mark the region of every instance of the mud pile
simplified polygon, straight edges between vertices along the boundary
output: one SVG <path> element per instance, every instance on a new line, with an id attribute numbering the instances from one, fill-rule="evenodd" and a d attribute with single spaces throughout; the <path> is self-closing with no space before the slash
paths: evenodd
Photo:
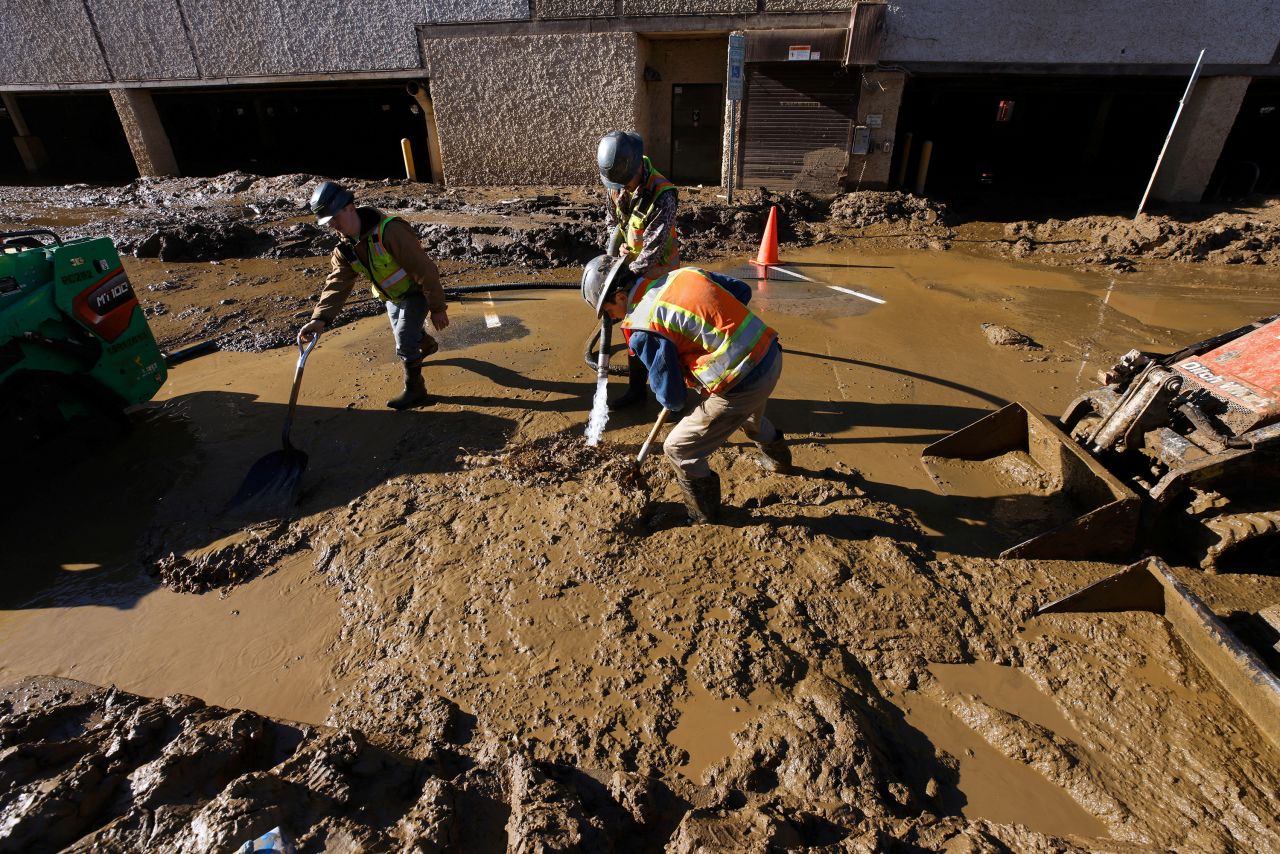
<path id="1" fill-rule="evenodd" d="M 927 224 L 952 224 L 946 205 L 930 199 L 896 191 L 891 192 L 863 191 L 839 196 L 832 202 L 830 211 L 832 222 L 859 228 L 882 224 L 894 224 L 912 221 Z"/>
<path id="2" fill-rule="evenodd" d="M 1007 223 L 1004 236 L 1012 242 L 1011 253 L 1023 258 L 1032 253 L 1059 254 L 1085 254 L 1081 261 L 1132 270 L 1132 258 L 1215 264 L 1275 265 L 1280 262 L 1280 200 L 1272 199 L 1251 212 L 1226 211 L 1199 218 L 1185 218 L 1179 215 L 1142 215 L 1136 219 L 1092 216 L 1068 220 L 1024 221 Z"/>

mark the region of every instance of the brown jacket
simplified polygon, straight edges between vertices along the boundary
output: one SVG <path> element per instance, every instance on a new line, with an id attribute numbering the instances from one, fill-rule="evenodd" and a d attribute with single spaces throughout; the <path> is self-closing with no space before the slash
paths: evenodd
<path id="1" fill-rule="evenodd" d="M 368 265 L 368 239 L 386 215 L 374 208 L 362 207 L 357 209 L 361 225 L 361 238 L 354 242 L 344 237 L 331 253 L 331 268 L 319 301 L 311 317 L 331 323 L 341 310 L 350 293 L 360 279 L 369 284 L 368 277 L 354 269 L 348 259 L 351 252 L 364 264 Z M 386 227 L 383 234 L 384 245 L 426 296 L 431 312 L 443 311 L 446 307 L 445 295 L 440 284 L 438 269 L 422 248 L 418 235 L 408 223 L 396 217 Z"/>

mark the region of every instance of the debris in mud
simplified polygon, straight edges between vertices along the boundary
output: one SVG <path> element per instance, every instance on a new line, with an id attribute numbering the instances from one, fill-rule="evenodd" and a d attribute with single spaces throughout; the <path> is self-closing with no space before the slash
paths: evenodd
<path id="1" fill-rule="evenodd" d="M 1040 350 L 1044 348 L 1028 335 L 1006 326 L 992 323 L 982 323 L 981 326 L 988 341 L 992 346 L 1005 347 L 1022 350 Z"/>
<path id="2" fill-rule="evenodd" d="M 211 590 L 228 588 L 251 580 L 286 556 L 308 547 L 307 535 L 288 523 L 280 522 L 250 527 L 215 540 L 214 544 L 186 554 L 171 551 L 150 563 L 151 573 L 166 586 L 180 593 L 204 593 Z"/>
<path id="3" fill-rule="evenodd" d="M 594 483 L 611 483 L 618 486 L 628 486 L 634 479 L 634 460 L 617 446 L 607 442 L 594 446 L 588 445 L 581 436 L 570 433 L 558 433 L 517 446 L 493 459 L 502 478 L 526 486 L 540 486 L 564 483 L 571 480 L 589 480 Z M 483 462 L 483 458 L 473 458 L 473 462 Z"/>

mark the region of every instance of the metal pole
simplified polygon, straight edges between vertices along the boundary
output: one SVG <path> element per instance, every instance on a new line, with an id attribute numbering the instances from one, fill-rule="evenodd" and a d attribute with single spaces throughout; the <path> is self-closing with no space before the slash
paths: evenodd
<path id="1" fill-rule="evenodd" d="M 727 185 L 727 202 L 730 208 L 733 204 L 733 195 L 736 159 L 735 155 L 736 151 L 736 100 L 730 100 L 730 127 L 729 150 L 729 159 Z"/>
<path id="2" fill-rule="evenodd" d="M 1199 76 L 1205 51 L 1202 49 L 1195 64 L 1194 68 L 1183 96 L 1179 103 L 1163 146 L 1157 160 L 1150 179 L 1134 218 L 1136 220 L 1142 214 L 1149 196 L 1157 177 L 1163 159 L 1177 126 L 1184 107 L 1191 94 Z"/>

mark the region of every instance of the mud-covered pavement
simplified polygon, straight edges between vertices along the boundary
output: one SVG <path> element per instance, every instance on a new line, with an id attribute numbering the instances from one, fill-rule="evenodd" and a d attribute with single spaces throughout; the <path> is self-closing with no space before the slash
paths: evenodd
<path id="1" fill-rule="evenodd" d="M 1277 310 L 1274 269 L 1139 256 L 1128 274 L 1039 245 L 1017 260 L 1003 225 L 951 223 L 938 205 L 889 216 L 892 205 L 856 199 L 835 204 L 888 220 L 846 226 L 825 212 L 794 233 L 783 262 L 811 279 L 754 281 L 756 307 L 780 332 L 787 354 L 770 415 L 792 439 L 798 474 L 768 475 L 741 441 L 712 457 L 726 488 L 723 524 L 687 527 L 663 460 L 649 460 L 644 481 L 633 480 L 621 455 L 635 452 L 657 409 L 614 414 L 601 451 L 580 445 L 593 376 L 580 357 L 590 318 L 573 290 L 474 292 L 457 301 L 427 373 L 436 406 L 402 414 L 382 407 L 398 383 L 385 319 L 359 316 L 325 335 L 309 363 L 293 440 L 311 455 L 300 508 L 286 519 L 232 517 L 223 511 L 250 464 L 276 443 L 295 353 L 262 347 L 295 329 L 321 282 L 323 257 L 170 260 L 125 258 L 133 283 L 167 345 L 245 329 L 277 335 L 178 366 L 128 438 L 81 462 L 55 465 L 6 518 L 10 573 L 0 616 L 0 682 L 43 674 L 73 679 L 10 690 L 0 724 L 0 846 L 7 849 L 226 850 L 279 824 L 307 850 L 889 850 L 1276 850 L 1280 755 L 1156 614 L 1032 615 L 1036 607 L 1115 570 L 1110 564 L 996 559 L 1029 510 L 1013 496 L 943 497 L 918 463 L 921 447 L 1013 398 L 1052 414 L 1130 347 L 1163 351 Z M 1216 576 L 1176 570 L 1220 615 L 1280 601 L 1274 567 Z M 472 259 L 445 261 L 446 285 L 577 279 L 573 269 L 504 263 L 481 268 Z M 751 245 L 744 225 L 740 242 L 698 262 L 733 272 Z M 153 200 L 92 190 L 137 221 Z M 989 328 L 1002 325 L 1034 339 L 1040 349 L 993 344 Z M 561 206 L 588 208 L 589 193 L 562 192 Z M 512 214 L 572 219 L 568 209 Z M 540 196 L 512 190 L 484 203 Z"/>

